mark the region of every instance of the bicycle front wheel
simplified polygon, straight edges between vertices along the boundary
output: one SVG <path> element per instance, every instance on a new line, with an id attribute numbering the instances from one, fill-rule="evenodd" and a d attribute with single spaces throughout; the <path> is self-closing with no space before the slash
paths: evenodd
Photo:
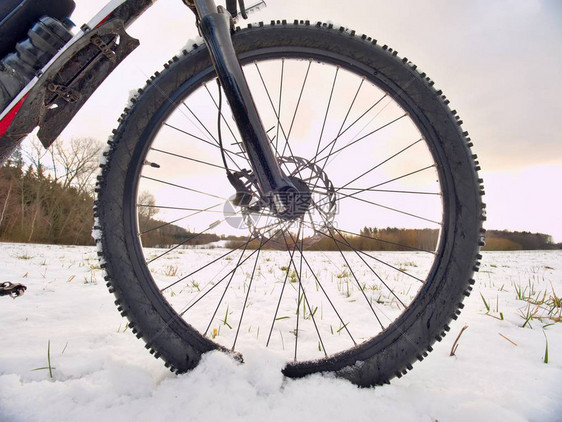
<path id="1" fill-rule="evenodd" d="M 151 79 L 124 113 L 106 155 L 96 208 L 99 243 L 110 289 L 117 297 L 117 304 L 139 337 L 175 371 L 183 372 L 195 366 L 204 352 L 217 349 L 242 355 L 248 348 L 263 347 L 285 357 L 285 375 L 298 377 L 317 372 L 333 372 L 363 386 L 379 384 L 405 372 L 416 359 L 421 360 L 448 328 L 448 323 L 458 315 L 463 296 L 469 293 L 483 231 L 481 188 L 469 142 L 447 100 L 415 66 L 387 47 L 339 27 L 303 22 L 252 25 L 233 34 L 233 42 L 281 168 L 307 196 L 303 208 L 289 217 L 279 215 L 260 200 L 254 176 L 227 104 L 220 106 L 219 87 L 205 46 L 198 46 L 167 63 L 165 70 Z M 225 164 L 252 195 L 242 206 L 232 203 L 234 190 L 226 179 Z M 219 136 L 224 148 L 224 163 L 221 158 Z"/>

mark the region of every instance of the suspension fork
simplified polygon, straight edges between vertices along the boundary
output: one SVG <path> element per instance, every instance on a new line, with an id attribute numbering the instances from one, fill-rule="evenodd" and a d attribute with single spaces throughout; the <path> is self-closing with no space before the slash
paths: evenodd
<path id="1" fill-rule="evenodd" d="M 199 29 L 206 42 L 217 76 L 223 88 L 231 108 L 254 174 L 257 178 L 262 198 L 272 198 L 277 211 L 282 211 L 286 206 L 283 193 L 297 190 L 289 179 L 283 173 L 276 158 L 253 99 L 233 46 L 231 35 L 231 15 L 221 6 L 217 7 L 213 0 L 194 0 L 198 21 Z"/>

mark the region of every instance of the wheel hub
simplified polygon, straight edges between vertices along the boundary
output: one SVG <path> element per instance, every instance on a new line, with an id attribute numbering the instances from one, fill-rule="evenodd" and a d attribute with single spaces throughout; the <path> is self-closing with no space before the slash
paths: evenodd
<path id="1" fill-rule="evenodd" d="M 304 246 L 308 247 L 322 239 L 332 226 L 337 210 L 336 194 L 333 184 L 321 167 L 301 157 L 280 157 L 280 164 L 289 174 L 288 178 L 296 188 L 277 193 L 277 197 L 260 198 L 256 178 L 251 171 L 246 170 L 240 171 L 241 181 L 245 187 L 247 194 L 251 194 L 251 199 L 238 206 L 244 223 L 252 235 L 272 247 L 277 248 L 285 248 L 300 240 Z"/>
<path id="2" fill-rule="evenodd" d="M 301 218 L 308 211 L 311 204 L 312 197 L 311 192 L 307 184 L 299 178 L 292 176 L 289 179 L 296 189 L 290 188 L 284 191 L 275 194 L 276 198 L 269 207 L 278 218 L 289 221 Z"/>

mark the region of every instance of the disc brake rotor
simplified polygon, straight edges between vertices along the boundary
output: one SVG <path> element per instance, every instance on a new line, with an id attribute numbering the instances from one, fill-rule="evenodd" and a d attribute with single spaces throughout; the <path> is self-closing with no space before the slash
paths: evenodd
<path id="1" fill-rule="evenodd" d="M 239 207 L 243 222 L 253 237 L 260 240 L 266 247 L 284 249 L 293 245 L 299 241 L 306 248 L 311 246 L 329 233 L 337 213 L 337 196 L 333 184 L 321 167 L 314 163 L 301 157 L 291 156 L 293 157 L 281 157 L 279 161 L 290 179 L 298 181 L 295 185 L 305 185 L 308 190 L 306 194 L 311 196 L 307 209 L 295 214 L 294 218 L 284 218 L 274 213 L 264 200 L 259 199 L 257 184 L 257 179 L 251 171 L 244 171 L 241 177 L 245 185 L 252 193 L 253 200 L 246 205 Z"/>

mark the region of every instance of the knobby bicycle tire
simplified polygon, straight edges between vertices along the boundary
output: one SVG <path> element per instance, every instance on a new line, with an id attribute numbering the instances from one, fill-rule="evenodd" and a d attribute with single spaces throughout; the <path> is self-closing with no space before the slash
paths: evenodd
<path id="1" fill-rule="evenodd" d="M 280 64 L 282 85 L 284 81 L 283 71 L 291 60 L 307 63 L 324 62 L 336 74 L 345 72 L 366 80 L 404 111 L 419 132 L 434 163 L 432 168 L 438 178 L 442 206 L 437 241 L 425 278 L 409 305 L 389 307 L 404 308 L 394 320 L 371 337 L 327 356 L 321 337 L 317 347 L 325 354 L 319 358 L 289 361 L 283 371 L 286 376 L 299 377 L 318 372 L 331 372 L 362 386 L 387 383 L 391 378 L 405 374 L 416 360 L 422 360 L 449 328 L 448 324 L 460 314 L 463 297 L 469 295 L 473 283 L 472 274 L 478 268 L 484 231 L 481 222 L 485 219 L 482 182 L 477 175 L 478 163 L 470 151 L 471 143 L 456 113 L 449 108 L 447 99 L 417 67 L 385 45 L 381 46 L 375 40 L 332 25 L 299 21 L 292 23 L 277 21 L 270 25 L 258 24 L 234 31 L 233 41 L 242 63 L 249 68 L 254 64 L 276 59 Z M 192 50 L 175 57 L 141 89 L 120 118 L 120 123 L 109 142 L 98 183 L 98 197 L 95 203 L 95 236 L 109 289 L 115 294 L 118 308 L 138 337 L 143 339 L 151 353 L 163 359 L 167 367 L 176 372 L 184 372 L 196 366 L 203 353 L 213 350 L 230 351 L 231 347 L 216 342 L 213 335 L 194 328 L 181 311 L 172 307 L 173 299 L 157 285 L 149 267 L 148 249 L 143 251 L 137 204 L 140 185 L 146 180 L 144 169 L 152 165 L 146 156 L 155 152 L 151 143 L 176 109 L 189 110 L 186 98 L 198 89 L 208 89 L 214 77 L 209 57 L 204 45 L 194 45 Z M 295 337 L 295 359 L 297 354 L 299 312 L 310 320 L 315 314 L 301 284 L 302 267 L 309 264 L 309 273 L 315 273 L 306 259 L 300 258 L 300 272 L 293 255 L 304 256 L 302 246 L 285 245 L 292 250 L 288 267 L 284 269 L 285 287 L 289 273 L 297 273 L 295 288 L 298 292 Z M 377 256 L 353 249 L 341 232 L 334 236 L 333 228 L 322 236 L 331 237 L 346 270 L 342 274 L 354 283 L 358 278 L 348 262 L 348 250 L 354 250 L 356 259 Z M 273 139 L 280 139 L 286 129 L 281 122 L 281 100 L 269 99 L 278 123 Z M 314 186 L 325 183 L 325 191 L 331 190 L 326 172 L 310 163 L 307 168 L 316 179 Z M 284 158 L 286 166 L 294 166 L 296 175 L 303 169 L 302 158 Z M 330 101 L 321 132 L 329 123 Z M 271 239 L 258 230 L 263 237 L 258 250 Z M 228 306 L 221 326 L 227 331 Z M 347 330 L 346 322 L 340 318 L 340 331 Z M 343 172 L 350 171 L 351 165 L 339 164 Z M 316 286 L 323 281 L 314 274 L 307 274 L 315 278 Z M 289 316 L 281 317 L 275 312 L 274 323 Z M 236 163 L 239 157 L 233 153 L 229 160 Z M 248 242 L 237 263 L 242 263 Z M 386 262 L 387 267 L 406 272 Z M 216 95 L 209 93 L 210 98 L 216 103 Z M 354 192 L 342 196 L 343 200 L 352 196 Z M 351 139 L 346 146 L 359 141 Z M 397 298 L 403 294 L 391 292 Z M 386 112 L 385 105 L 378 113 Z"/>

